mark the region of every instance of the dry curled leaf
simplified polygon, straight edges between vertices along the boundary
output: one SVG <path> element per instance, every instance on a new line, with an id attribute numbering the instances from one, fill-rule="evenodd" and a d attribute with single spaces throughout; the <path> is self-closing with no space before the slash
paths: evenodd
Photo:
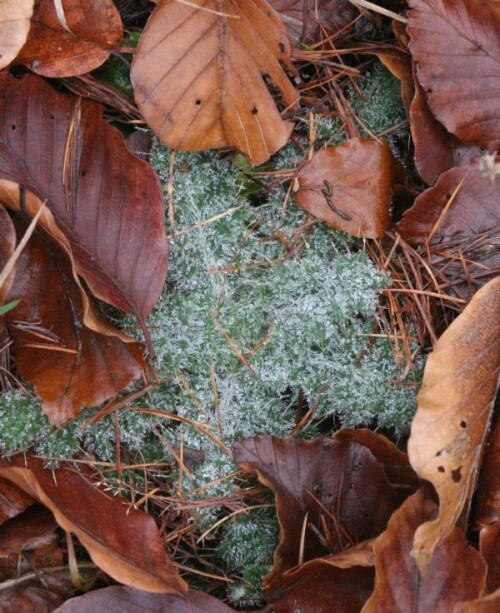
<path id="1" fill-rule="evenodd" d="M 411 0 L 407 27 L 410 37 L 410 51 L 417 64 L 417 76 L 425 91 L 430 108 L 440 122 L 463 142 L 485 146 L 500 139 L 500 109 L 498 102 L 500 95 L 500 72 L 498 68 L 500 60 L 500 4 L 495 0 L 483 0 L 476 2 L 465 0 Z"/>
<path id="2" fill-rule="evenodd" d="M 487 180 L 481 173 L 477 161 L 466 166 L 452 168 L 441 175 L 436 185 L 426 190 L 416 199 L 413 207 L 406 212 L 398 226 L 399 231 L 403 238 L 413 244 L 421 244 L 432 234 L 435 241 L 443 242 L 452 237 L 462 236 L 471 240 L 498 227 L 500 223 L 500 209 L 498 205 L 500 197 L 500 183 Z M 443 213 L 445 207 L 452 198 L 451 206 Z M 495 250 L 491 249 L 491 255 L 495 255 Z M 489 254 L 485 252 L 482 259 Z"/>
<path id="3" fill-rule="evenodd" d="M 415 92 L 409 111 L 410 126 L 414 147 L 414 162 L 421 178 L 429 185 L 434 185 L 442 173 L 456 166 L 463 166 L 467 164 L 474 158 L 481 154 L 481 148 L 477 146 L 467 146 L 460 142 L 456 137 L 449 133 L 443 125 L 435 118 L 430 109 L 423 89 L 416 76 L 415 66 L 413 62 L 413 68 Z"/>
<path id="4" fill-rule="evenodd" d="M 17 487 L 9 482 L 0 479 L 0 525 L 23 512 L 34 503 L 33 498 Z"/>
<path id="5" fill-rule="evenodd" d="M 422 488 L 405 501 L 400 509 L 395 512 L 389 522 L 386 530 L 375 540 L 374 547 L 376 559 L 376 576 L 374 592 L 362 610 L 362 613 L 383 613 L 391 611 L 430 611 L 437 613 L 449 613 L 460 601 L 477 598 L 484 588 L 486 571 L 484 562 L 478 552 L 469 545 L 463 533 L 457 528 L 453 528 L 442 543 L 436 549 L 426 577 L 421 578 L 416 564 L 410 553 L 416 528 L 424 522 L 434 518 L 437 511 L 437 505 L 425 495 Z"/>
<path id="6" fill-rule="evenodd" d="M 34 0 L 3 0 L 0 4 L 0 69 L 4 68 L 14 60 L 25 43 L 27 39 L 30 28 L 30 20 L 33 10 Z"/>
<path id="7" fill-rule="evenodd" d="M 69 600 L 53 613 L 93 613 L 102 611 L 108 613 L 129 613 L 143 611 L 150 613 L 230 613 L 234 610 L 208 594 L 195 590 L 190 590 L 183 596 L 168 594 L 155 594 L 146 592 L 128 587 L 118 586 L 113 586 L 102 589 L 95 590 L 83 595 Z"/>
<path id="8" fill-rule="evenodd" d="M 500 359 L 500 277 L 496 277 L 478 291 L 463 312 L 450 326 L 437 342 L 427 361 L 421 390 L 418 396 L 418 409 L 413 421 L 408 446 L 410 462 L 420 477 L 431 482 L 439 495 L 440 505 L 438 518 L 420 526 L 415 535 L 412 553 L 422 574 L 426 574 L 433 552 L 449 535 L 463 511 L 467 512 L 476 481 L 486 440 L 499 379 Z"/>
<path id="9" fill-rule="evenodd" d="M 276 495 L 277 514 L 280 527 L 280 543 L 275 551 L 273 568 L 264 580 L 266 585 L 278 575 L 302 562 L 344 549 L 350 545 L 375 536 L 383 530 L 389 517 L 399 504 L 399 499 L 386 477 L 383 467 L 367 448 L 350 440 L 320 439 L 309 441 L 268 437 L 254 437 L 238 440 L 234 446 L 235 459 L 244 471 L 256 471 L 261 482 L 272 489 Z M 324 532 L 327 525 L 329 535 Z"/>
<path id="10" fill-rule="evenodd" d="M 357 566 L 346 568 L 341 568 L 325 562 L 321 558 L 306 563 L 296 569 L 279 576 L 266 588 L 265 593 L 266 600 L 271 604 L 273 613 L 288 613 L 298 611 L 321 613 L 358 613 L 369 596 L 372 592 L 374 575 L 373 568 Z"/>
<path id="11" fill-rule="evenodd" d="M 461 603 L 456 606 L 453 613 L 497 613 L 500 609 L 500 588 L 493 593 L 482 598 Z"/>
<path id="12" fill-rule="evenodd" d="M 397 166 L 387 143 L 355 138 L 335 147 L 324 149 L 314 155 L 312 159 L 303 166 L 298 175 L 298 189 L 295 194 L 296 202 L 303 208 L 332 227 L 364 238 L 380 238 L 389 227 L 391 222 L 389 211 L 392 187 L 397 171 Z"/>
<path id="13" fill-rule="evenodd" d="M 26 43 L 20 53 L 17 61 L 26 65 L 34 72 L 40 75 L 50 77 L 65 77 L 87 73 L 95 69 L 107 60 L 112 50 L 119 47 L 123 36 L 123 32 L 120 15 L 112 0 L 38 0 L 31 22 L 31 29 Z"/>
<path id="14" fill-rule="evenodd" d="M 167 269 L 167 245 L 164 227 L 164 206 L 161 187 L 153 169 L 130 153 L 120 132 L 103 120 L 101 104 L 58 92 L 41 79 L 32 75 L 16 79 L 5 73 L 0 75 L 0 177 L 22 184 L 47 203 L 58 225 L 70 242 L 78 271 L 95 295 L 122 310 L 135 314 L 143 325 L 162 289 Z"/>
<path id="15" fill-rule="evenodd" d="M 76 416 L 82 406 L 95 406 L 113 396 L 144 373 L 143 346 L 108 324 L 92 306 L 78 280 L 69 243 L 56 225 L 49 210 L 45 208 L 39 220 L 39 227 L 31 237 L 20 256 L 16 266 L 16 273 L 6 297 L 6 301 L 19 300 L 19 304 L 4 316 L 5 325 L 15 345 L 17 368 L 23 378 L 32 383 L 52 424 L 59 425 Z M 19 187 L 9 181 L 0 181 L 0 202 L 19 212 L 20 206 Z M 25 196 L 24 208 L 32 217 L 41 205 L 40 200 L 28 192 Z M 20 235 L 24 234 L 26 225 L 20 213 L 14 224 Z"/>
<path id="16" fill-rule="evenodd" d="M 110 497 L 74 469 L 59 469 L 49 470 L 44 467 L 41 459 L 19 455 L 7 460 L 0 460 L 0 477 L 12 482 L 50 509 L 59 525 L 68 532 L 74 533 L 87 550 L 95 564 L 117 581 L 136 588 L 152 592 L 181 594 L 187 591 L 187 587 L 165 552 L 156 524 L 150 516 L 130 506 L 118 497 Z"/>
<path id="17" fill-rule="evenodd" d="M 490 433 L 482 464 L 478 482 L 474 512 L 474 528 L 479 529 L 480 549 L 481 554 L 488 564 L 488 576 L 487 583 L 489 593 L 500 587 L 500 411 L 500 396 L 497 395 L 495 410 L 495 420 Z"/>
<path id="18" fill-rule="evenodd" d="M 172 148 L 191 151 L 229 147 L 238 149 L 247 155 L 253 165 L 261 164 L 286 143 L 294 125 L 284 120 L 273 99 L 272 93 L 281 100 L 283 109 L 295 107 L 298 96 L 281 64 L 290 68 L 290 44 L 285 29 L 278 16 L 265 0 L 228 0 L 224 2 L 195 0 L 189 3 L 181 3 L 174 0 L 161 0 L 151 16 L 144 30 L 133 62 L 131 74 L 136 101 L 146 121 L 162 141 Z"/>

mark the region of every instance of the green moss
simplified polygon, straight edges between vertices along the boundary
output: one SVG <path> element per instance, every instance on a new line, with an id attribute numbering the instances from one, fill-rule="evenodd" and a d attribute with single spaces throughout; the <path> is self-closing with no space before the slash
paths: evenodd
<path id="1" fill-rule="evenodd" d="M 387 130 L 400 123 L 406 119 L 406 113 L 401 100 L 400 83 L 382 64 L 376 63 L 365 75 L 365 79 L 359 82 L 363 97 L 352 87 L 350 88 L 351 104 L 355 112 L 368 127 L 371 132 L 376 135 Z"/>

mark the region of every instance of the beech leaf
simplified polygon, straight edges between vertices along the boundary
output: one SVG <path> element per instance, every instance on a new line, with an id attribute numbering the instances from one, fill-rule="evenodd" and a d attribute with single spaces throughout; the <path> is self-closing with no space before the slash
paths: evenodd
<path id="1" fill-rule="evenodd" d="M 164 208 L 161 187 L 153 169 L 130 153 L 120 132 L 105 122 L 102 117 L 102 106 L 96 102 L 57 92 L 41 78 L 29 75 L 17 80 L 6 73 L 0 75 L 0 176 L 25 186 L 47 203 L 57 223 L 70 242 L 78 271 L 95 295 L 122 310 L 135 314 L 143 325 L 162 289 L 166 275 L 167 246 L 164 228 Z"/>
<path id="2" fill-rule="evenodd" d="M 310 561 L 293 570 L 278 576 L 265 591 L 266 600 L 271 603 L 273 613 L 288 613 L 298 611 L 317 613 L 358 613 L 361 609 L 373 590 L 374 568 L 358 566 L 343 568 L 330 564 L 322 558 Z"/>
<path id="3" fill-rule="evenodd" d="M 482 465 L 477 488 L 474 512 L 474 521 L 475 529 L 479 528 L 480 552 L 488 564 L 488 589 L 491 593 L 500 586 L 500 458 L 500 397 L 497 393 L 495 412 L 496 418 L 491 430 Z"/>
<path id="4" fill-rule="evenodd" d="M 110 51 L 119 47 L 123 36 L 123 32 L 120 15 L 112 0 L 39 0 L 36 5 L 27 42 L 22 49 L 17 61 L 25 64 L 37 74 L 48 77 L 66 77 L 83 74 L 94 70 L 108 59 Z"/>
<path id="5" fill-rule="evenodd" d="M 30 20 L 33 10 L 34 0 L 4 0 L 0 4 L 0 69 L 2 69 L 12 62 L 17 56 L 27 39 L 30 28 Z"/>
<path id="6" fill-rule="evenodd" d="M 9 460 L 0 460 L 0 477 L 11 481 L 51 510 L 57 522 L 64 530 L 75 534 L 88 551 L 94 563 L 116 580 L 130 586 L 152 592 L 182 594 L 188 589 L 165 552 L 155 522 L 150 516 L 128 505 L 118 497 L 110 497 L 73 469 L 45 469 L 41 459 L 17 454 Z"/>
<path id="7" fill-rule="evenodd" d="M 500 182 L 490 181 L 480 172 L 480 163 L 476 160 L 466 166 L 450 169 L 442 174 L 435 185 L 418 196 L 413 205 L 404 215 L 398 226 L 399 232 L 405 240 L 414 245 L 425 245 L 428 241 L 432 245 L 425 257 L 429 257 L 434 267 L 442 267 L 448 278 L 455 280 L 451 287 L 460 295 L 472 293 L 490 279 L 496 276 L 500 267 L 500 255 L 495 246 L 496 237 L 500 220 L 500 209 L 498 205 L 500 197 Z M 464 262 L 467 262 L 467 275 L 464 279 Z"/>
<path id="8" fill-rule="evenodd" d="M 76 416 L 82 406 L 95 406 L 113 396 L 144 373 L 145 367 L 142 345 L 110 326 L 91 305 L 77 278 L 68 241 L 57 227 L 49 210 L 45 209 L 40 217 L 39 225 L 18 259 L 15 278 L 6 296 L 7 300 L 19 300 L 19 304 L 4 316 L 5 324 L 15 344 L 18 371 L 25 380 L 32 382 L 42 402 L 42 407 L 53 425 L 59 425 Z M 15 196 L 17 185 L 6 181 L 0 181 L 0 201 L 16 211 L 20 205 Z M 40 201 L 28 191 L 25 200 L 25 212 L 32 215 L 42 207 Z M 22 236 L 26 224 L 15 219 L 15 225 Z"/>
<path id="9" fill-rule="evenodd" d="M 376 578 L 374 591 L 361 613 L 370 613 L 392 611 L 430 611 L 438 613 L 447 613 L 454 610 L 454 605 L 466 600 L 478 597 L 484 588 L 486 571 L 485 564 L 477 550 L 470 546 L 462 532 L 454 527 L 440 545 L 436 549 L 426 577 L 421 578 L 415 561 L 410 554 L 415 530 L 423 522 L 433 519 L 437 511 L 437 505 L 425 495 L 422 489 L 406 500 L 390 519 L 386 530 L 375 540 L 374 547 L 376 559 Z"/>
<path id="10" fill-rule="evenodd" d="M 16 245 L 16 235 L 14 226 L 6 210 L 0 205 L 0 274 L 3 272 L 4 268 L 11 258 L 14 252 Z M 13 273 L 11 272 L 3 284 L 0 280 L 0 307 L 4 305 L 6 295 L 12 283 L 13 277 Z M 3 320 L 0 316 L 0 334 L 3 329 Z"/>
<path id="11" fill-rule="evenodd" d="M 454 613 L 498 613 L 500 606 L 500 588 L 493 593 L 476 600 L 461 603 L 454 608 Z"/>
<path id="12" fill-rule="evenodd" d="M 0 525 L 23 512 L 34 503 L 33 498 L 16 486 L 9 482 L 0 479 Z"/>
<path id="13" fill-rule="evenodd" d="M 183 596 L 168 594 L 154 594 L 123 586 L 113 586 L 102 589 L 95 590 L 78 597 L 69 599 L 53 613 L 94 613 L 98 611 L 104 611 L 108 613 L 123 613 L 145 611 L 149 613 L 230 613 L 234 610 L 208 594 L 195 590 L 190 590 Z"/>
<path id="14" fill-rule="evenodd" d="M 440 505 L 438 518 L 420 526 L 415 535 L 412 553 L 423 576 L 426 574 L 433 551 L 448 537 L 463 510 L 467 511 L 477 478 L 489 426 L 499 379 L 500 359 L 500 276 L 479 289 L 462 313 L 438 340 L 427 360 L 421 390 L 418 396 L 418 409 L 413 421 L 408 446 L 410 462 L 420 477 L 431 482 L 439 495 Z"/>
<path id="15" fill-rule="evenodd" d="M 426 93 L 430 108 L 440 122 L 463 142 L 485 146 L 500 140 L 500 109 L 498 102 L 500 95 L 500 72 L 498 68 L 500 60 L 500 6 L 497 0 L 483 0 L 477 3 L 466 0 L 410 0 L 407 29 L 410 36 L 410 51 L 417 64 L 418 78 Z"/>
<path id="16" fill-rule="evenodd" d="M 316 217 L 326 222 L 330 227 L 367 238 L 380 238 L 389 227 L 391 222 L 389 211 L 392 185 L 396 174 L 396 163 L 386 142 L 354 138 L 336 147 L 324 149 L 314 155 L 311 161 L 307 162 L 298 173 L 298 189 L 295 194 L 295 199 L 300 206 Z"/>
<path id="17" fill-rule="evenodd" d="M 349 545 L 375 536 L 383 530 L 389 517 L 399 504 L 399 499 L 386 477 L 383 467 L 367 448 L 350 440 L 320 439 L 309 441 L 268 437 L 255 437 L 238 440 L 234 445 L 235 459 L 244 471 L 256 471 L 261 482 L 272 489 L 276 495 L 277 514 L 280 527 L 280 543 L 275 551 L 273 568 L 265 578 L 264 585 L 270 583 L 273 578 L 298 564 L 324 555 L 330 551 L 337 552 Z M 332 536 L 330 542 L 318 535 L 324 534 L 324 521 L 329 525 Z"/>
<path id="18" fill-rule="evenodd" d="M 190 151 L 229 147 L 238 149 L 247 155 L 253 165 L 261 164 L 286 143 L 294 125 L 283 120 L 269 90 L 276 91 L 287 110 L 296 106 L 298 95 L 280 64 L 285 64 L 291 71 L 290 44 L 285 29 L 278 16 L 265 0 L 228 0 L 224 2 L 209 0 L 181 3 L 174 0 L 161 0 L 151 16 L 142 34 L 132 67 L 131 75 L 137 104 L 148 124 L 162 141 L 172 148 Z"/>

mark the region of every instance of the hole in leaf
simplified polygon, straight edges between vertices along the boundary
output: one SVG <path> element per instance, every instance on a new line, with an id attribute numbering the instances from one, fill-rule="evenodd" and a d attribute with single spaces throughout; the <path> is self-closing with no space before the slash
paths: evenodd
<path id="1" fill-rule="evenodd" d="M 258 110 L 256 106 L 254 106 L 251 111 L 252 114 L 254 115 L 258 114 Z"/>
<path id="2" fill-rule="evenodd" d="M 467 427 L 467 423 L 466 422 L 462 420 L 460 423 L 460 427 L 465 429 Z"/>
<path id="3" fill-rule="evenodd" d="M 201 105 L 201 99 L 197 99 L 195 102 L 195 103 L 197 106 Z"/>
<path id="4" fill-rule="evenodd" d="M 456 483 L 460 482 L 462 477 L 461 474 L 461 470 L 462 466 L 461 466 L 456 469 L 453 469 L 451 472 L 451 476 L 453 481 Z"/>
<path id="5" fill-rule="evenodd" d="M 285 51 L 285 45 L 281 42 L 279 42 L 279 49 L 281 53 L 284 53 Z"/>
<path id="6" fill-rule="evenodd" d="M 437 468 L 438 472 L 443 473 L 445 472 L 445 468 L 442 466 L 438 466 Z"/>
<path id="7" fill-rule="evenodd" d="M 14 130 L 16 130 L 16 125 L 14 124 L 15 125 L 11 125 L 11 129 Z"/>

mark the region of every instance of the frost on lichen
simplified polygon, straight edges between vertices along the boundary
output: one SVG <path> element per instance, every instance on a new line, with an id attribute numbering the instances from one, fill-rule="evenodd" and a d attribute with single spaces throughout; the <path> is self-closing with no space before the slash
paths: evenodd
<path id="1" fill-rule="evenodd" d="M 228 447 L 236 437 L 263 434 L 288 435 L 295 424 L 293 406 L 300 391 L 316 419 L 335 413 L 346 427 L 375 423 L 404 433 L 415 407 L 414 390 L 402 381 L 389 341 L 376 335 L 378 292 L 389 284 L 389 278 L 377 270 L 363 251 L 357 250 L 353 241 L 318 224 L 304 230 L 305 214 L 291 204 L 283 216 L 281 192 L 271 193 L 267 202 L 258 207 L 250 207 L 240 194 L 237 170 L 211 153 L 191 155 L 176 153 L 174 168 L 174 214 L 176 235 L 171 241 L 169 285 L 149 320 L 163 386 L 152 395 L 156 406 L 200 423 Z M 178 446 L 180 438 L 187 449 L 198 453 L 188 479 L 183 480 L 184 496 L 202 487 L 202 495 L 222 496 L 230 492 L 233 486 L 228 476 L 235 468 L 226 452 L 200 429 L 183 424 L 173 426 L 165 435 L 172 446 Z M 165 185 L 168 181 L 169 151 L 158 146 L 153 157 Z"/>
<path id="2" fill-rule="evenodd" d="M 151 392 L 151 406 L 165 412 L 165 418 L 139 411 L 120 411 L 86 428 L 87 419 L 96 412 L 87 408 L 78 419 L 54 433 L 38 404 L 11 391 L 0 399 L 0 449 L 6 456 L 35 442 L 35 452 L 46 457 L 68 457 L 79 454 L 113 462 L 118 431 L 122 445 L 150 463 L 167 460 L 175 467 L 182 452 L 183 470 L 172 474 L 172 491 L 191 500 L 213 498 L 214 505 L 192 513 L 200 528 L 210 528 L 217 514 L 217 499 L 234 493 L 234 464 L 229 450 L 236 437 L 271 434 L 281 437 L 289 435 L 296 424 L 297 400 L 300 396 L 302 409 L 312 409 L 312 420 L 299 435 L 311 437 L 317 434 L 316 425 L 331 414 L 345 426 L 375 425 L 405 433 L 416 405 L 412 380 L 403 381 L 389 341 L 377 332 L 378 293 L 390 283 L 387 276 L 379 272 L 353 239 L 312 221 L 290 202 L 284 209 L 284 190 L 275 187 L 261 193 L 257 207 L 250 204 L 247 189 L 260 189 L 243 177 L 241 170 L 215 153 L 190 154 L 176 153 L 174 162 L 171 236 L 169 281 L 148 323 L 156 352 L 159 387 Z M 228 567 L 239 570 L 247 596 L 271 564 L 268 554 L 278 541 L 270 525 L 265 556 L 248 564 L 254 533 L 252 521 L 263 520 L 260 513 L 228 522 L 217 542 Z M 170 176 L 171 151 L 157 145 L 152 158 L 167 193 Z M 298 154 L 291 145 L 278 160 L 278 167 L 291 168 Z M 322 119 L 317 128 L 325 131 L 320 138 L 333 138 L 339 126 Z M 134 334 L 134 323 L 127 320 L 128 331 Z M 238 546 L 248 553 L 237 559 Z"/>
<path id="3" fill-rule="evenodd" d="M 407 116 L 401 101 L 400 82 L 382 64 L 377 63 L 365 75 L 365 79 L 360 82 L 361 95 L 354 87 L 350 87 L 351 105 L 356 113 L 373 134 L 379 134 L 403 122 Z"/>

